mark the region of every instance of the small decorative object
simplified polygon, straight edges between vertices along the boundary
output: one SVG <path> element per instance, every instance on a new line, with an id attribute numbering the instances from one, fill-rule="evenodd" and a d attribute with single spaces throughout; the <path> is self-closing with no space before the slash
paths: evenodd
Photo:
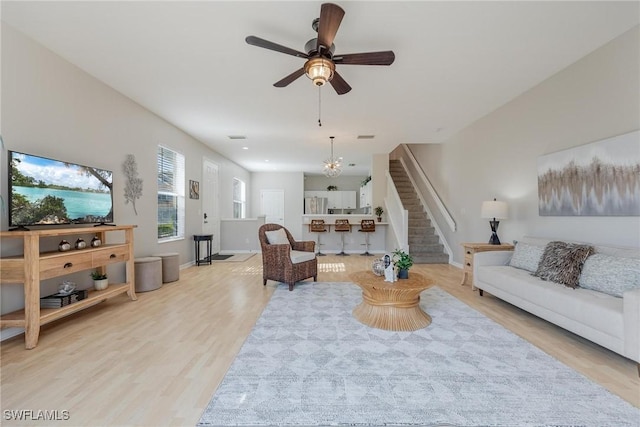
<path id="1" fill-rule="evenodd" d="M 69 251 L 71 249 L 71 245 L 68 241 L 64 240 L 63 240 L 59 243 L 58 250 L 61 252 Z"/>
<path id="2" fill-rule="evenodd" d="M 97 290 L 103 290 L 107 288 L 108 286 L 108 278 L 106 273 L 101 273 L 97 271 L 93 271 L 90 275 L 94 281 L 94 288 Z"/>
<path id="3" fill-rule="evenodd" d="M 189 195 L 190 199 L 199 199 L 199 183 L 198 181 L 190 180 L 189 183 Z"/>
<path id="4" fill-rule="evenodd" d="M 92 246 L 90 247 L 97 247 L 101 246 L 102 242 L 100 238 L 97 236 L 95 236 L 91 241 L 90 245 Z"/>
<path id="5" fill-rule="evenodd" d="M 125 204 L 131 202 L 135 213 L 137 216 L 137 212 L 135 202 L 138 199 L 142 196 L 143 180 L 138 177 L 137 165 L 136 160 L 134 155 L 128 154 L 122 166 L 123 171 L 127 179 L 124 191 L 125 200 Z"/>
<path id="6" fill-rule="evenodd" d="M 385 281 L 393 283 L 397 280 L 396 277 L 393 264 L 390 264 L 390 265 L 386 267 L 384 271 Z"/>
<path id="7" fill-rule="evenodd" d="M 58 294 L 62 295 L 66 295 L 70 294 L 76 289 L 76 285 L 74 282 L 68 281 L 63 281 L 58 287 Z"/>
<path id="8" fill-rule="evenodd" d="M 330 185 L 327 187 L 327 191 L 334 191 L 338 190 L 338 187 L 334 185 Z"/>
<path id="9" fill-rule="evenodd" d="M 381 223 L 382 215 L 384 212 L 383 208 L 380 206 L 379 206 L 375 208 L 375 214 L 377 217 L 377 221 Z"/>
<path id="10" fill-rule="evenodd" d="M 78 238 L 75 243 L 75 248 L 78 249 L 82 249 L 86 248 L 86 243 L 83 238 Z"/>
<path id="11" fill-rule="evenodd" d="M 372 268 L 373 273 L 377 276 L 383 276 L 385 271 L 385 263 L 383 259 L 377 259 L 373 261 Z"/>
<path id="12" fill-rule="evenodd" d="M 398 271 L 398 279 L 408 279 L 408 273 L 409 269 L 413 264 L 413 260 L 411 256 L 400 249 L 393 252 L 393 262 Z"/>

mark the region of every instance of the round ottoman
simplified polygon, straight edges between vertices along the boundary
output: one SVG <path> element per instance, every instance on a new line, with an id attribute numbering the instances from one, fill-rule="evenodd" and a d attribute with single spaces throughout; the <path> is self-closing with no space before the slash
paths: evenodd
<path id="1" fill-rule="evenodd" d="M 159 253 L 152 256 L 161 258 L 162 266 L 162 282 L 165 283 L 173 282 L 179 280 L 179 273 L 180 269 L 179 260 L 179 253 Z"/>
<path id="2" fill-rule="evenodd" d="M 162 258 L 158 257 L 144 257 L 134 259 L 135 271 L 135 288 L 136 292 L 145 292 L 155 290 L 162 286 Z"/>

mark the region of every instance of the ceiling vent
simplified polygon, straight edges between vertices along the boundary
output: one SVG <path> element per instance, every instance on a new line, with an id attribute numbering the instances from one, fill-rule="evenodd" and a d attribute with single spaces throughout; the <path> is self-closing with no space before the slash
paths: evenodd
<path id="1" fill-rule="evenodd" d="M 374 139 L 375 137 L 375 135 L 358 135 L 357 138 L 359 140 L 370 139 Z"/>
<path id="2" fill-rule="evenodd" d="M 247 139 L 247 137 L 243 135 L 231 135 L 227 137 L 232 140 L 242 140 Z"/>

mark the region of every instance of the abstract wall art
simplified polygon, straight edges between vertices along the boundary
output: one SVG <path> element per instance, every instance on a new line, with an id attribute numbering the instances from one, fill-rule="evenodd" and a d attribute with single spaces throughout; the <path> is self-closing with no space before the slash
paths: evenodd
<path id="1" fill-rule="evenodd" d="M 539 215 L 544 216 L 640 216 L 640 130 L 626 134 L 538 157 L 538 193 Z"/>

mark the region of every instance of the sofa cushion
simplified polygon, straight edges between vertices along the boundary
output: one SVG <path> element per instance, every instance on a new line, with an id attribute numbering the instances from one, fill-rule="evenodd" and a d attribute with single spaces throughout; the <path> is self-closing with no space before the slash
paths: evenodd
<path id="1" fill-rule="evenodd" d="M 579 280 L 579 287 L 606 293 L 613 296 L 622 297 L 624 292 L 636 288 L 640 288 L 640 259 L 614 257 L 597 253 L 592 255 L 586 260 L 581 274 Z"/>
<path id="2" fill-rule="evenodd" d="M 549 280 L 573 288 L 577 287 L 581 271 L 584 263 L 594 250 L 593 246 L 558 241 L 554 241 L 547 244 L 544 250 L 542 258 L 538 267 L 534 275 L 544 280 Z"/>
<path id="3" fill-rule="evenodd" d="M 521 308 L 532 311 L 526 306 L 530 304 L 547 312 L 545 319 L 553 323 L 563 324 L 559 319 L 568 319 L 578 324 L 583 324 L 593 329 L 618 339 L 623 339 L 623 299 L 592 290 L 579 288 L 575 289 L 558 285 L 552 282 L 545 282 L 525 271 L 507 266 L 482 266 L 477 269 L 477 281 L 494 287 L 514 296 L 517 300 L 524 301 Z"/>
<path id="4" fill-rule="evenodd" d="M 295 264 L 307 261 L 312 260 L 316 257 L 314 252 L 300 251 L 293 250 L 291 251 L 290 252 L 290 257 L 293 264 Z"/>
<path id="5" fill-rule="evenodd" d="M 266 231 L 265 233 L 267 240 L 270 244 L 290 244 L 288 238 L 284 229 L 280 228 L 281 229 L 270 231 Z"/>
<path id="6" fill-rule="evenodd" d="M 536 272 L 544 251 L 544 247 L 529 244 L 522 242 L 517 242 L 512 256 L 509 265 L 513 267 L 525 270 L 531 272 Z"/>

